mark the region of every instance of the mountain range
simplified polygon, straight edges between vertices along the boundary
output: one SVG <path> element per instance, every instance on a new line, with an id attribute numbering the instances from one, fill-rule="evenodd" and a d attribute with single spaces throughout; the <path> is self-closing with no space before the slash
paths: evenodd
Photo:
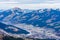
<path id="1" fill-rule="evenodd" d="M 15 34 L 15 35 L 17 34 L 20 35 L 21 34 L 21 35 L 25 35 L 26 37 L 29 37 L 32 36 L 32 38 L 36 38 L 37 37 L 38 38 L 40 37 L 40 38 L 51 38 L 52 37 L 52 38 L 58 38 L 59 39 L 60 38 L 60 9 L 38 9 L 38 10 L 30 10 L 30 9 L 11 8 L 11 9 L 7 9 L 7 10 L 0 10 L 0 29 L 4 31 L 4 33 L 8 34 L 8 35 L 10 35 L 10 36 L 12 35 Z M 38 37 L 37 34 L 41 35 Z M 45 35 L 43 31 L 45 31 Z M 48 34 L 48 33 L 51 33 L 51 34 Z M 53 36 L 53 34 L 55 35 Z M 45 36 L 43 36 L 44 34 Z M 34 36 L 34 35 L 36 35 Z M 40 29 L 41 29 L 41 30 Z M 47 32 L 48 31 L 48 32 Z M 43 32 L 43 33 L 42 32 Z M 41 33 L 42 33 L 42 34 Z M 27 36 L 26 35 L 27 35 Z M 50 35 L 51 35 L 51 36 Z M 19 37 L 20 37 L 20 36 Z M 36 36 L 36 37 L 35 37 Z M 43 36 L 43 37 L 42 37 Z M 48 36 L 48 37 L 47 37 Z"/>

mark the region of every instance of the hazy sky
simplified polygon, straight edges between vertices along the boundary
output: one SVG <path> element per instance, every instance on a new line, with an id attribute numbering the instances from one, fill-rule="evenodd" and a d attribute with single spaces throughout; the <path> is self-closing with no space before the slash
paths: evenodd
<path id="1" fill-rule="evenodd" d="M 10 2 L 16 3 L 14 2 L 18 3 L 25 4 L 25 3 L 28 4 L 34 3 L 32 4 L 41 3 L 60 3 L 60 0 L 0 0 L 0 2 L 8 2 L 12 3 Z"/>
<path id="2" fill-rule="evenodd" d="M 46 8 L 52 8 L 57 9 L 55 8 L 60 8 L 60 4 L 59 6 L 60 3 L 52 4 L 13 4 L 15 3 L 11 4 L 0 3 L 0 9 L 8 9 L 17 7 L 23 9 L 39 9 L 43 8 L 41 9 Z M 4 5 L 4 6 L 3 7 L 3 5 Z"/>
<path id="3" fill-rule="evenodd" d="M 8 8 L 10 8 L 19 7 L 23 9 L 33 9 L 46 8 L 60 8 L 60 0 L 0 0 L 0 8 L 5 8 L 3 9 Z M 3 5 L 4 5 L 4 6 L 3 7 Z"/>

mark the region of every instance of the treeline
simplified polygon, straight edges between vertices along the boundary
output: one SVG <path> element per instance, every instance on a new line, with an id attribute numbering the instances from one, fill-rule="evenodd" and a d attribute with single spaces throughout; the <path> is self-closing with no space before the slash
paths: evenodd
<path id="1" fill-rule="evenodd" d="M 25 40 L 22 38 L 16 38 L 9 36 L 5 36 L 4 35 L 3 40 Z"/>
<path id="2" fill-rule="evenodd" d="M 43 39 L 31 38 L 16 38 L 9 36 L 5 36 L 4 35 L 3 40 L 57 40 L 55 39 Z"/>

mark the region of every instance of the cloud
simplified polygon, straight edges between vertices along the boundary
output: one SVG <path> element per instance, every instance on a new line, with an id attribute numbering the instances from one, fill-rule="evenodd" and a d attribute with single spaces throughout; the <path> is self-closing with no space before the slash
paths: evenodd
<path id="1" fill-rule="evenodd" d="M 29 4 L 34 3 L 32 4 L 41 3 L 59 3 L 60 1 L 60 0 L 0 0 L 0 2 L 17 2 L 21 4 Z"/>
<path id="2" fill-rule="evenodd" d="M 45 3 L 37 4 L 13 4 L 15 3 L 11 4 L 0 3 L 0 9 L 8 9 L 16 7 L 18 7 L 22 9 L 38 9 L 43 8 L 41 9 L 46 8 L 52 8 L 57 9 L 55 8 L 60 8 L 60 4 L 59 6 L 60 3 L 49 4 Z M 4 6 L 3 7 L 3 5 L 4 5 Z"/>

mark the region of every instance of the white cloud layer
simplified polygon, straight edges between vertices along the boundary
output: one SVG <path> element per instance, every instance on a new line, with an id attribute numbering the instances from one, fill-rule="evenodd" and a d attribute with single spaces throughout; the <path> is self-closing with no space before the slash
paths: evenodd
<path id="1" fill-rule="evenodd" d="M 60 3 L 60 0 L 0 0 L 0 2 L 17 2 L 22 4 L 26 4 L 24 3 L 28 4 L 35 3 L 33 4 L 38 3 Z"/>
<path id="2" fill-rule="evenodd" d="M 55 8 L 60 8 L 60 3 L 49 4 L 45 3 L 44 5 L 44 3 L 40 4 L 17 4 L 11 3 L 13 4 L 7 3 L 9 4 L 1 3 L 0 4 L 0 9 L 8 9 L 16 7 L 23 9 L 34 9 L 47 8 L 52 8 L 57 9 Z"/>

